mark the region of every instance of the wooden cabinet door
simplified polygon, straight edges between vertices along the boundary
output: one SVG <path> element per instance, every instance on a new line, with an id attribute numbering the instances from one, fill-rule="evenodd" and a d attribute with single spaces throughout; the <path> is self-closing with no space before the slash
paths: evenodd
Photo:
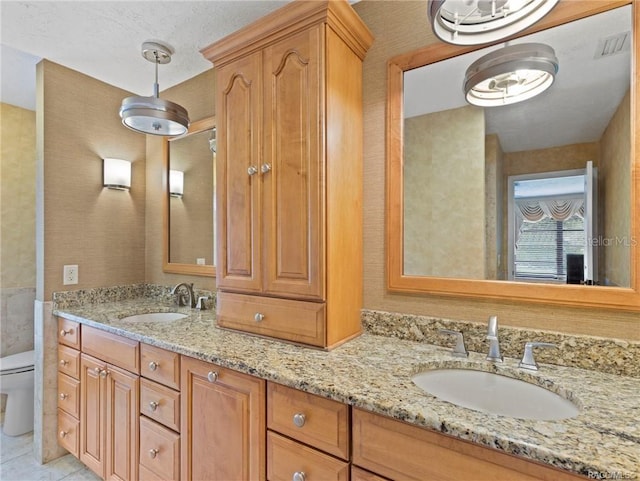
<path id="1" fill-rule="evenodd" d="M 181 357 L 181 388 L 182 402 L 181 425 L 181 477 L 183 481 L 197 480 L 220 481 L 256 481 L 265 479 L 265 458 L 266 454 L 265 437 L 265 381 L 254 377 L 191 358 Z"/>
<path id="2" fill-rule="evenodd" d="M 325 182 L 322 161 L 324 150 L 321 143 L 324 133 L 324 92 L 320 64 L 323 53 L 323 26 L 316 26 L 272 44 L 264 49 L 264 96 L 265 102 L 264 163 L 268 164 L 269 170 L 263 174 L 263 237 L 265 261 L 265 292 L 274 295 L 322 300 L 324 295 L 323 273 L 324 259 L 324 198 L 322 193 Z"/>
<path id="3" fill-rule="evenodd" d="M 216 176 L 217 225 L 216 238 L 218 245 L 216 269 L 218 288 L 257 293 L 262 291 L 261 244 L 261 195 L 262 103 L 261 52 L 240 59 L 220 68 L 217 73 L 217 149 Z"/>
<path id="4" fill-rule="evenodd" d="M 82 353 L 80 363 L 80 385 L 81 389 L 80 402 L 80 460 L 102 478 L 104 474 L 106 451 L 106 436 L 104 431 L 106 410 L 106 393 L 100 373 L 106 369 L 106 363 Z"/>
<path id="5" fill-rule="evenodd" d="M 104 380 L 106 384 L 106 406 L 105 427 L 107 452 L 105 468 L 105 480 L 137 480 L 138 454 L 138 427 L 139 405 L 138 401 L 139 385 L 139 377 L 115 366 L 108 365 L 107 374 Z"/>

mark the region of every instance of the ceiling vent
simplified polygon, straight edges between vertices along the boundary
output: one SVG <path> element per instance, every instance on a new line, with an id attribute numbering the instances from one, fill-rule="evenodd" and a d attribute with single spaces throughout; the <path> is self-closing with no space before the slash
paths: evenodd
<path id="1" fill-rule="evenodd" d="M 629 51 L 630 45 L 629 38 L 630 40 L 630 33 L 629 31 L 599 39 L 594 58 L 596 59 L 613 56 L 624 52 Z"/>

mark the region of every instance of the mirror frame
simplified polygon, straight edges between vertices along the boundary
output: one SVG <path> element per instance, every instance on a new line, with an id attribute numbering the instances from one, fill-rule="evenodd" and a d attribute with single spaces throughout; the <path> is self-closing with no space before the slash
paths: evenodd
<path id="1" fill-rule="evenodd" d="M 170 237 L 169 233 L 170 225 L 170 198 L 168 181 L 170 165 L 170 142 L 190 135 L 212 129 L 216 126 L 215 116 L 211 116 L 192 123 L 187 132 L 181 136 L 168 138 L 163 138 L 163 171 L 162 180 L 163 204 L 163 272 L 168 273 L 212 277 L 216 277 L 216 270 L 214 265 L 202 265 L 178 263 L 174 263 L 170 262 Z M 215 247 L 211 246 L 213 256 L 214 248 Z M 215 219 L 213 221 L 215 225 Z"/>
<path id="2" fill-rule="evenodd" d="M 638 53 L 640 49 L 640 0 L 621 0 L 577 1 L 573 0 L 560 2 L 546 17 L 530 28 L 509 38 L 516 38 L 625 5 L 632 5 L 633 26 L 630 105 L 631 151 L 631 175 L 630 223 L 632 244 L 630 248 L 630 288 L 574 285 L 559 285 L 515 282 L 511 281 L 450 278 L 404 275 L 403 270 L 404 227 L 403 222 L 403 75 L 406 71 L 485 47 L 491 44 L 461 47 L 438 41 L 420 49 L 394 57 L 388 61 L 387 89 L 386 162 L 386 195 L 387 287 L 389 291 L 403 293 L 418 293 L 469 298 L 551 304 L 579 307 L 597 307 L 629 311 L 640 311 L 640 220 L 640 141 L 638 133 L 640 110 L 640 72 L 638 68 Z M 507 41 L 503 39 L 493 44 Z"/>

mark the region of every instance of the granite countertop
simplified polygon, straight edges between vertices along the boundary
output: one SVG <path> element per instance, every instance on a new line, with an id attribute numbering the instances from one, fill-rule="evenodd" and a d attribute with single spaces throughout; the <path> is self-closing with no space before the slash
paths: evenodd
<path id="1" fill-rule="evenodd" d="M 154 300 L 141 298 L 130 300 L 54 310 L 54 314 L 107 331 L 289 386 L 493 448 L 597 479 L 640 479 L 640 379 L 542 363 L 538 372 L 529 372 L 517 368 L 518 359 L 505 358 L 504 364 L 497 365 L 487 362 L 484 354 L 471 352 L 468 359 L 453 358 L 448 348 L 365 333 L 329 352 L 216 328 L 214 311 L 197 311 Z M 456 406 L 425 393 L 411 382 L 412 374 L 434 367 L 464 367 L 496 372 L 542 385 L 574 401 L 582 410 L 576 418 L 556 421 L 525 420 L 489 414 Z M 128 315 L 160 311 L 186 313 L 188 318 L 167 322 L 127 322 L 120 319 Z"/>

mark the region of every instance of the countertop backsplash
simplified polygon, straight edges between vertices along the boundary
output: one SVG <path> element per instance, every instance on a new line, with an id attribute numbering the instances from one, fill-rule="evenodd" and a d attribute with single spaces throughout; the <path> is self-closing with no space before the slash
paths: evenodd
<path id="1" fill-rule="evenodd" d="M 532 329 L 511 327 L 498 320 L 501 355 L 518 359 L 522 357 L 525 342 L 531 341 L 555 343 L 558 349 L 537 349 L 534 356 L 538 362 L 598 371 L 610 374 L 640 377 L 640 341 L 630 341 L 619 339 L 570 334 Z M 455 344 L 451 336 L 440 334 L 440 328 L 463 332 L 467 350 L 480 353 L 488 352 L 488 344 L 486 340 L 487 323 L 483 323 L 363 309 L 361 315 L 363 330 L 375 335 L 420 342 L 450 348 Z M 148 284 L 135 284 L 82 290 L 56 292 L 52 295 L 56 309 L 67 309 L 87 305 L 130 300 L 137 298 L 156 299 L 163 302 L 171 301 L 171 286 Z M 196 299 L 203 296 L 210 298 L 210 308 L 215 309 L 215 292 L 194 288 Z"/>
<path id="2" fill-rule="evenodd" d="M 522 357 L 524 346 L 527 341 L 555 343 L 558 349 L 536 349 L 534 355 L 538 362 L 598 371 L 610 374 L 640 377 L 640 341 L 630 341 L 619 339 L 580 335 L 573 335 L 551 331 L 512 327 L 505 325 L 498 318 L 498 328 L 500 347 L 503 356 L 518 359 Z M 451 336 L 439 333 L 439 329 L 447 329 L 463 332 L 467 350 L 482 353 L 488 352 L 488 343 L 486 339 L 488 322 L 482 323 L 362 309 L 361 314 L 363 329 L 372 334 L 442 346 L 453 347 L 455 343 Z"/>

